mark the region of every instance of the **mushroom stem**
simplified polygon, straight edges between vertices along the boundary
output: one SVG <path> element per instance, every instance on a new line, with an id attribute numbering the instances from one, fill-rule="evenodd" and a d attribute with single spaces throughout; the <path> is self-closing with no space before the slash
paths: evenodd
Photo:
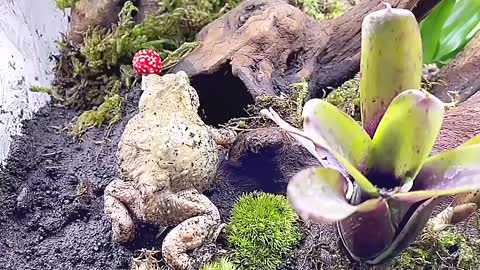
<path id="1" fill-rule="evenodd" d="M 146 90 L 146 77 L 147 77 L 146 75 L 142 75 L 141 82 L 141 90 L 142 92 Z"/>

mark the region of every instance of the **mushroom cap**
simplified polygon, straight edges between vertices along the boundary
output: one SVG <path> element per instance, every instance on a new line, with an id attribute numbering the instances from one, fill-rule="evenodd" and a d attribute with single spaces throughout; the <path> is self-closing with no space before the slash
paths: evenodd
<path id="1" fill-rule="evenodd" d="M 144 49 L 137 52 L 133 58 L 132 63 L 134 70 L 138 73 L 142 75 L 157 74 L 161 73 L 162 69 L 162 62 L 161 57 L 156 51 L 149 49 Z"/>

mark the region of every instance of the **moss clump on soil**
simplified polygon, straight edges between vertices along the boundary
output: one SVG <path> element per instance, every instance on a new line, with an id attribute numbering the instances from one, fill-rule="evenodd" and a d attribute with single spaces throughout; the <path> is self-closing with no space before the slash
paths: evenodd
<path id="1" fill-rule="evenodd" d="M 195 36 L 202 27 L 220 16 L 237 4 L 239 0 L 228 0 L 174 1 L 164 0 L 160 2 L 159 12 L 147 15 L 142 23 L 136 23 L 133 16 L 138 10 L 131 1 L 126 1 L 118 16 L 119 20 L 116 26 L 111 29 L 95 28 L 88 30 L 83 44 L 77 45 L 72 42 L 65 36 L 57 43 L 60 50 L 57 64 L 54 70 L 55 74 L 54 86 L 52 92 L 53 97 L 65 105 L 75 109 L 88 110 L 94 107 L 100 107 L 108 112 L 113 105 L 118 105 L 119 97 L 109 96 L 111 83 L 118 80 L 122 82 L 121 88 L 129 87 L 141 77 L 131 70 L 131 60 L 137 51 L 145 48 L 154 49 L 162 56 L 165 73 L 199 44 L 194 41 Z M 111 121 L 99 121 L 78 123 L 78 126 L 98 126 L 94 123 Z M 98 120 L 90 111 L 88 119 Z M 87 119 L 84 115 L 83 119 Z"/>
<path id="2" fill-rule="evenodd" d="M 332 19 L 337 17 L 341 15 L 345 12 L 346 8 L 345 4 L 338 0 L 296 0 L 295 5 L 302 9 L 306 14 L 316 19 Z"/>
<path id="3" fill-rule="evenodd" d="M 70 131 L 70 135 L 76 136 L 80 136 L 87 130 L 94 127 L 99 127 L 106 123 L 110 125 L 117 123 L 121 119 L 123 98 L 120 95 L 121 81 L 116 80 L 113 84 L 110 96 L 105 97 L 105 101 L 97 108 L 83 112 L 75 123 L 72 130 Z"/>
<path id="4" fill-rule="evenodd" d="M 330 103 L 336 106 L 347 114 L 355 119 L 355 120 L 360 121 L 360 98 L 359 89 L 360 77 L 358 73 L 354 78 L 349 80 L 345 82 L 340 86 L 334 89 L 330 89 L 331 92 L 327 95 L 326 100 Z"/>
<path id="5" fill-rule="evenodd" d="M 50 94 L 52 91 L 53 90 L 49 87 L 45 87 L 34 85 L 30 87 L 30 90 L 33 92 L 42 93 L 46 93 Z"/>
<path id="6" fill-rule="evenodd" d="M 427 226 L 417 241 L 412 244 L 394 263 L 392 269 L 395 270 L 420 269 L 452 269 L 452 267 L 456 269 L 466 269 L 464 270 L 476 269 L 480 262 L 480 257 L 476 256 L 480 250 L 480 244 L 478 241 L 471 243 L 465 239 L 463 235 L 457 232 L 454 228 L 439 232 L 434 232 L 431 228 L 431 226 Z"/>
<path id="7" fill-rule="evenodd" d="M 231 221 L 227 226 L 228 242 L 231 249 L 230 258 L 234 264 L 246 270 L 254 270 L 258 269 L 269 270 L 278 269 L 291 253 L 294 245 L 300 240 L 301 234 L 296 222 L 297 216 L 284 196 L 265 193 L 261 193 L 255 194 L 251 193 L 241 196 L 233 207 Z"/>
<path id="8" fill-rule="evenodd" d="M 205 265 L 200 269 L 202 270 L 236 270 L 236 268 L 232 262 L 231 262 L 226 258 L 220 258 L 220 259 L 209 263 Z"/>
<path id="9" fill-rule="evenodd" d="M 78 0 L 55 0 L 55 1 L 57 8 L 62 9 L 62 10 L 68 8 L 72 8 Z"/>
<path id="10" fill-rule="evenodd" d="M 305 99 L 308 93 L 308 82 L 301 80 L 303 81 L 291 85 L 291 94 L 282 94 L 279 96 L 259 96 L 255 98 L 255 104 L 249 105 L 246 110 L 249 116 L 250 117 L 236 118 L 232 119 L 225 125 L 229 127 L 238 129 L 239 131 L 265 127 L 270 126 L 270 121 L 259 116 L 259 112 L 263 109 L 273 108 L 283 119 L 292 125 L 300 128 L 302 125 L 302 120 L 301 115 Z"/>

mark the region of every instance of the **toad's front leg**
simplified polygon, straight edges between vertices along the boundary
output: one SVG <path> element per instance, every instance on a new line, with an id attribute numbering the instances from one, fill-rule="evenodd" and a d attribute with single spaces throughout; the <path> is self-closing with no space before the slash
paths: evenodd
<path id="1" fill-rule="evenodd" d="M 233 130 L 229 128 L 215 128 L 208 126 L 208 129 L 212 137 L 216 144 L 227 148 L 231 146 L 233 144 L 237 137 L 237 133 Z"/>
<path id="2" fill-rule="evenodd" d="M 162 252 L 165 262 L 171 267 L 176 270 L 187 270 L 194 269 L 195 261 L 186 253 L 201 246 L 215 237 L 221 224 L 219 211 L 215 205 L 204 195 L 195 190 L 187 190 L 166 196 L 162 199 L 162 208 L 167 209 L 166 217 L 178 225 L 169 232 L 165 238 L 162 245 Z"/>

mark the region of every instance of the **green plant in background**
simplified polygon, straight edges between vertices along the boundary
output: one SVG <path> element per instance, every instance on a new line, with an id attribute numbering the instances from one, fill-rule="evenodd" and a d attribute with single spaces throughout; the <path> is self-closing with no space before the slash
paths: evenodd
<path id="1" fill-rule="evenodd" d="M 227 259 L 225 258 L 220 258 L 220 259 L 209 263 L 205 265 L 200 269 L 202 270 L 236 270 L 234 264 Z"/>
<path id="2" fill-rule="evenodd" d="M 72 8 L 74 5 L 78 0 L 55 0 L 55 1 L 57 8 L 62 9 L 62 10 L 68 8 Z"/>
<path id="3" fill-rule="evenodd" d="M 443 0 L 439 5 L 435 7 L 429 16 L 420 23 L 420 28 L 422 36 L 424 63 L 430 64 L 433 63 L 442 66 L 446 64 L 456 56 L 480 30 L 480 0 Z"/>
<path id="4" fill-rule="evenodd" d="M 237 4 L 238 0 L 196 1 L 176 1 L 162 0 L 160 4 L 161 13 L 154 15 L 147 15 L 143 23 L 136 24 L 133 19 L 132 14 L 138 10 L 131 1 L 127 1 L 120 13 L 118 26 L 112 31 L 105 32 L 95 29 L 87 34 L 83 51 L 89 69 L 104 71 L 112 68 L 116 68 L 121 64 L 125 64 L 130 63 L 133 56 L 137 51 L 147 48 L 157 50 L 162 57 L 164 59 L 186 42 L 191 42 L 195 39 L 195 35 L 200 31 L 202 27 L 220 16 Z"/>
<path id="5" fill-rule="evenodd" d="M 276 270 L 285 261 L 285 257 L 289 255 L 292 250 L 294 245 L 299 241 L 301 235 L 296 223 L 297 216 L 283 195 L 276 195 L 265 193 L 258 194 L 247 194 L 238 199 L 232 210 L 232 214 L 231 221 L 227 227 L 228 241 L 231 251 L 230 257 L 233 262 L 242 269 L 249 270 L 254 270 L 258 269 L 267 270 Z"/>
<path id="6" fill-rule="evenodd" d="M 34 85 L 30 87 L 30 91 L 40 93 L 51 93 L 51 91 L 52 91 L 50 87 L 45 87 Z"/>
<path id="7" fill-rule="evenodd" d="M 420 90 L 422 70 L 421 36 L 415 16 L 408 10 L 391 8 L 387 3 L 387 8 L 367 14 L 362 24 L 361 69 L 360 88 L 361 126 L 352 118 L 325 100 L 311 99 L 306 102 L 303 111 L 303 131 L 293 127 L 279 117 L 274 110 L 263 110 L 262 113 L 295 138 L 319 160 L 323 167 L 308 168 L 296 174 L 290 181 L 287 188 L 287 195 L 294 209 L 302 219 L 318 223 L 336 223 L 341 240 L 352 259 L 370 264 L 382 264 L 390 261 L 410 245 L 424 228 L 434 208 L 445 196 L 469 192 L 480 188 L 480 141 L 477 137 L 455 149 L 429 157 L 443 121 L 445 103 L 427 92 Z"/>

